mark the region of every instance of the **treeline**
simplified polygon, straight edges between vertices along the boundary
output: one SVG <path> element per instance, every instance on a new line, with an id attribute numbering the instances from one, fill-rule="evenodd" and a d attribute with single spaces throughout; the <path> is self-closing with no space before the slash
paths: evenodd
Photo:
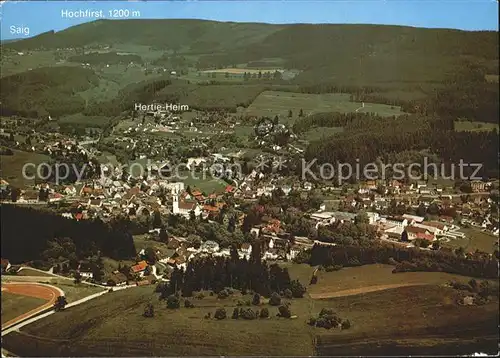
<path id="1" fill-rule="evenodd" d="M 279 293 L 290 289 L 294 297 L 302 297 L 306 289 L 297 281 L 291 281 L 287 268 L 282 268 L 276 264 L 269 265 L 265 262 L 261 262 L 259 244 L 254 244 L 255 254 L 253 250 L 250 259 L 239 258 L 236 248 L 231 247 L 231 258 L 213 257 L 207 257 L 190 260 L 185 271 L 181 269 L 175 269 L 171 275 L 169 284 L 164 286 L 161 293 L 163 298 L 180 291 L 184 297 L 191 297 L 195 291 L 212 290 L 218 293 L 228 287 L 245 291 L 252 291 L 268 298 L 273 291 Z"/>
<path id="2" fill-rule="evenodd" d="M 150 104 L 156 101 L 157 103 L 173 102 L 177 102 L 178 96 L 174 94 L 164 95 L 160 95 L 161 91 L 173 83 L 170 79 L 161 78 L 157 79 L 141 81 L 141 82 L 128 85 L 119 91 L 118 95 L 112 100 L 104 102 L 92 103 L 82 112 L 86 115 L 100 115 L 115 116 L 125 111 L 134 110 L 135 103 Z"/>
<path id="3" fill-rule="evenodd" d="M 374 113 L 367 113 L 351 112 L 347 113 L 335 112 L 322 112 L 320 113 L 314 113 L 295 122 L 293 128 L 294 133 L 303 133 L 315 127 L 344 127 L 356 120 L 361 122 L 376 119 L 381 119 L 385 118 Z"/>
<path id="4" fill-rule="evenodd" d="M 68 58 L 69 63 L 70 62 L 87 63 L 91 65 L 112 64 L 128 64 L 132 62 L 136 64 L 142 64 L 143 62 L 141 57 L 137 55 L 131 54 L 124 55 L 120 55 L 115 52 L 100 53 L 96 52 L 92 52 L 85 54 L 72 56 Z"/>
<path id="5" fill-rule="evenodd" d="M 378 263 L 396 265 L 395 272 L 410 271 L 430 271 L 445 272 L 469 276 L 485 278 L 498 278 L 498 261 L 487 257 L 468 259 L 461 255 L 439 250 L 425 251 L 427 250 L 401 248 L 393 245 L 380 245 L 368 247 L 351 247 L 316 245 L 311 249 L 309 257 L 302 255 L 303 260 L 313 266 L 320 265 L 327 267 L 334 266 L 347 267 Z"/>
<path id="6" fill-rule="evenodd" d="M 498 133 L 494 130 L 490 132 L 454 132 L 453 127 L 453 119 L 446 119 L 413 115 L 409 116 L 404 115 L 396 118 L 374 118 L 367 120 L 356 118 L 346 125 L 342 136 L 335 136 L 310 143 L 305 154 L 307 160 L 317 159 L 317 163 L 350 163 L 354 165 L 358 160 L 361 165 L 373 162 L 392 153 L 398 153 L 410 150 L 429 150 L 439 156 L 446 165 L 457 164 L 462 160 L 466 163 L 483 163 L 482 171 L 475 175 L 492 176 L 497 174 Z M 464 174 L 471 175 L 473 168 L 465 168 Z"/>
<path id="7" fill-rule="evenodd" d="M 76 113 L 85 110 L 85 100 L 77 94 L 99 84 L 98 76 L 91 70 L 77 67 L 45 67 L 0 78 L 0 84 L 1 114 L 5 116 L 14 115 L 19 115 L 27 117 L 36 117 L 57 116 Z"/>
<path id="8" fill-rule="evenodd" d="M 98 219 L 78 221 L 65 218 L 51 212 L 21 207 L 9 204 L 0 206 L 0 211 L 2 219 L 1 231 L 2 243 L 1 241 L 2 256 L 14 263 L 20 263 L 30 261 L 45 261 L 71 259 L 81 259 L 98 254 L 120 260 L 134 258 L 136 252 L 132 237 L 128 229 L 129 225 L 128 221 L 118 219 L 109 223 L 105 223 Z"/>

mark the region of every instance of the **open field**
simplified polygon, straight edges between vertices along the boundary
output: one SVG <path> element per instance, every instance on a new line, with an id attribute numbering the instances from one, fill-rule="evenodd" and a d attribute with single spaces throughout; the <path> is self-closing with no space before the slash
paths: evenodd
<path id="1" fill-rule="evenodd" d="M 498 349 L 498 300 L 494 300 L 483 306 L 461 306 L 456 304 L 458 292 L 450 288 L 426 285 L 422 286 L 406 287 L 352 296 L 317 301 L 330 307 L 342 317 L 347 317 L 352 323 L 351 329 L 344 331 L 319 331 L 317 353 L 321 355 L 336 355 L 340 356 L 353 355 L 397 355 L 470 354 L 474 352 L 483 352 L 496 353 Z"/>
<path id="2" fill-rule="evenodd" d="M 238 295 L 222 300 L 207 295 L 203 300 L 191 299 L 197 308 L 172 310 L 167 309 L 165 303 L 158 300 L 151 287 L 139 287 L 108 294 L 50 316 L 3 337 L 3 346 L 10 351 L 23 356 L 43 355 L 48 356 L 155 356 L 163 354 L 179 355 L 313 355 L 388 354 L 395 351 L 403 355 L 416 351 L 422 354 L 434 354 L 453 343 L 454 354 L 466 354 L 475 351 L 489 351 L 497 347 L 498 301 L 494 299 L 483 306 L 461 306 L 456 303 L 459 292 L 450 288 L 433 285 L 424 285 L 416 287 L 404 287 L 352 296 L 318 300 L 307 298 L 291 300 L 292 314 L 297 315 L 297 319 L 287 320 L 275 317 L 276 308 L 263 303 L 260 307 L 269 307 L 272 318 L 249 321 L 227 319 L 222 321 L 202 319 L 207 312 L 214 313 L 218 307 L 224 307 L 230 316 L 237 299 L 249 299 Z M 318 314 L 322 308 L 331 308 L 341 318 L 350 320 L 352 327 L 348 330 L 312 328 L 306 324 L 307 318 Z M 145 318 L 141 315 L 147 302 L 154 305 L 155 318 Z M 376 341 L 381 342 L 379 346 L 371 343 Z M 164 322 L 176 322 L 171 325 Z"/>
<path id="3" fill-rule="evenodd" d="M 53 51 L 34 51 L 29 54 L 23 53 L 23 55 L 15 54 L 14 53 L 7 55 L 2 55 L 2 67 L 1 76 L 3 77 L 33 69 L 40 67 L 49 66 L 54 66 L 56 62 Z"/>
<path id="4" fill-rule="evenodd" d="M 49 356 L 58 355 L 114 356 L 173 355 L 289 355 L 313 355 L 312 329 L 303 322 L 304 313 L 299 319 L 287 320 L 274 317 L 269 319 L 252 321 L 227 319 L 223 321 L 212 320 L 204 320 L 203 316 L 208 312 L 214 313 L 217 307 L 225 306 L 230 316 L 235 305 L 231 299 L 219 300 L 213 297 L 193 301 L 197 308 L 170 310 L 165 307 L 165 303 L 158 300 L 151 287 L 140 287 L 108 294 L 51 316 L 23 328 L 21 333 L 14 333 L 3 337 L 5 348 L 23 356 L 38 354 Z M 142 318 L 144 306 L 150 302 L 155 306 L 155 318 Z M 270 312 L 273 317 L 277 308 L 271 306 Z M 307 306 L 307 299 L 303 299 L 303 303 Z M 175 322 L 175 324 L 165 324 L 165 322 Z"/>
<path id="5" fill-rule="evenodd" d="M 48 162 L 49 158 L 47 155 L 35 153 L 13 150 L 14 155 L 4 155 L 0 156 L 0 177 L 1 177 L 9 182 L 11 186 L 22 188 L 25 185 L 33 185 L 35 180 L 28 179 L 23 177 L 23 166 L 27 163 L 32 163 L 36 165 L 41 163 Z M 34 176 L 37 170 L 32 167 L 26 169 L 27 176 Z"/>
<path id="6" fill-rule="evenodd" d="M 374 264 L 355 267 L 349 267 L 336 271 L 330 272 L 320 271 L 318 275 L 318 283 L 308 287 L 308 292 L 312 298 L 322 298 L 351 295 L 406 286 L 417 285 L 429 285 L 433 284 L 437 285 L 446 283 L 452 280 L 465 281 L 469 281 L 468 277 L 440 272 L 410 272 L 392 273 L 393 266 L 380 264 Z M 287 265 L 291 277 L 298 279 L 305 285 L 309 284 L 314 269 L 308 265 L 304 264 L 299 265 L 295 264 Z"/>
<path id="7" fill-rule="evenodd" d="M 392 107 L 388 105 L 370 103 L 366 103 L 363 108 L 361 103 L 355 102 L 351 102 L 349 94 L 332 93 L 324 94 L 312 94 L 277 91 L 264 91 L 257 97 L 247 109 L 246 113 L 250 115 L 255 115 L 270 116 L 279 115 L 287 117 L 289 109 L 292 109 L 293 118 L 297 117 L 301 108 L 305 115 L 317 112 L 354 112 L 358 109 L 358 112 L 374 112 L 384 116 L 401 115 L 402 113 L 399 107 Z"/>
<path id="8" fill-rule="evenodd" d="M 46 285 L 42 285 L 35 283 L 2 283 L 2 326 L 7 326 L 52 306 L 61 292 L 57 288 Z M 4 294 L 7 294 L 6 303 L 7 307 L 4 307 Z M 8 319 L 4 319 L 4 313 L 7 317 L 11 317 Z M 35 300 L 31 300 L 31 298 L 35 298 Z M 10 307 L 12 311 L 9 310 Z"/>
<path id="9" fill-rule="evenodd" d="M 1 297 L 1 321 L 2 325 L 7 322 L 17 317 L 26 312 L 28 312 L 41 306 L 48 301 L 35 297 L 26 296 L 12 293 L 2 290 Z"/>
<path id="10" fill-rule="evenodd" d="M 494 129 L 499 130 L 499 126 L 498 123 L 479 122 L 473 121 L 475 122 L 469 121 L 455 121 L 454 123 L 455 131 L 466 131 L 475 132 L 486 131 L 490 131 Z"/>
<path id="11" fill-rule="evenodd" d="M 489 253 L 493 253 L 495 249 L 499 247 L 496 245 L 498 242 L 498 237 L 492 234 L 484 232 L 480 229 L 471 227 L 472 228 L 462 228 L 460 231 L 466 234 L 465 238 L 450 239 L 449 241 L 443 242 L 443 246 L 448 247 L 455 249 L 461 247 L 467 252 L 473 252 L 477 250 Z"/>
<path id="12" fill-rule="evenodd" d="M 34 270 L 28 267 L 23 267 L 21 270 L 16 273 L 16 276 L 26 276 L 45 277 L 57 277 L 47 272 L 43 272 L 38 270 Z"/>
<path id="13" fill-rule="evenodd" d="M 464 228 L 460 231 L 465 233 L 470 240 L 466 246 L 465 245 L 466 250 L 470 251 L 474 251 L 477 249 L 484 252 L 493 253 L 495 247 L 495 243 L 498 243 L 498 237 L 492 234 L 484 232 L 478 228 Z"/>
<path id="14" fill-rule="evenodd" d="M 499 75 L 489 74 L 485 75 L 486 82 L 487 81 L 491 83 L 499 83 Z"/>
<path id="15" fill-rule="evenodd" d="M 258 74 L 259 72 L 264 73 L 268 72 L 273 73 L 276 71 L 282 72 L 285 70 L 278 68 L 222 68 L 224 69 L 220 69 L 201 71 L 203 73 L 219 73 L 240 74 L 248 73 L 253 74 Z"/>

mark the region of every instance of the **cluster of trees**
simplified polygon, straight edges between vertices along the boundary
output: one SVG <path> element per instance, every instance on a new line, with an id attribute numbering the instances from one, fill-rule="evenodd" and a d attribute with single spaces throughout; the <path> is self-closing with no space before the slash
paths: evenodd
<path id="1" fill-rule="evenodd" d="M 394 272 L 417 271 L 439 271 L 453 273 L 467 276 L 489 278 L 497 278 L 498 260 L 489 258 L 489 255 L 478 255 L 473 258 L 467 258 L 459 253 L 454 253 L 440 250 L 434 251 L 428 251 L 417 249 L 412 249 L 397 247 L 393 245 L 375 244 L 366 247 L 328 246 L 315 244 L 309 252 L 306 252 L 298 258 L 298 261 L 306 262 L 314 266 L 318 265 L 329 266 L 339 265 L 342 266 L 354 266 L 377 263 L 394 264 L 396 265 Z"/>
<path id="2" fill-rule="evenodd" d="M 352 326 L 349 320 L 345 320 L 335 315 L 334 311 L 330 309 L 323 308 L 320 312 L 317 317 L 312 317 L 309 319 L 308 324 L 314 327 L 329 329 L 334 328 L 348 329 Z"/>
<path id="3" fill-rule="evenodd" d="M 75 261 L 94 256 L 107 256 L 118 260 L 134 258 L 136 253 L 132 237 L 129 232 L 129 221 L 122 219 L 117 219 L 106 224 L 99 219 L 91 220 L 77 221 L 65 218 L 49 211 L 45 211 L 11 205 L 4 205 L 0 207 L 2 219 L 1 235 L 2 239 L 2 254 L 12 262 L 19 263 L 31 261 L 54 262 L 69 260 Z M 29 225 L 20 225 L 20 223 L 29 223 Z"/>
<path id="4" fill-rule="evenodd" d="M 332 243 L 336 243 L 337 245 L 350 246 L 369 246 L 377 237 L 376 228 L 368 224 L 368 221 L 362 221 L 355 223 L 336 223 L 326 226 L 319 226 L 317 232 L 316 236 L 319 241 Z M 358 215 L 359 217 L 363 215 Z"/>
<path id="5" fill-rule="evenodd" d="M 287 289 L 291 291 L 292 297 L 301 298 L 305 292 L 305 288 L 297 280 L 291 280 L 287 268 L 281 268 L 276 264 L 268 265 L 260 260 L 260 245 L 253 245 L 252 256 L 249 260 L 239 258 L 236 248 L 232 246 L 230 258 L 212 257 L 201 258 L 189 261 L 185 271 L 181 269 L 174 269 L 169 284 L 162 287 L 160 297 L 165 299 L 171 295 L 180 292 L 185 297 L 191 297 L 195 291 L 212 290 L 217 293 L 221 293 L 221 298 L 228 296 L 229 292 L 224 289 L 230 287 L 244 291 L 250 290 L 267 297 L 273 292 L 281 292 Z"/>
<path id="6" fill-rule="evenodd" d="M 450 286 L 457 290 L 466 291 L 476 294 L 480 298 L 482 298 L 485 302 L 490 296 L 497 297 L 500 295 L 498 284 L 493 284 L 486 280 L 478 282 L 477 280 L 471 279 L 466 283 L 455 281 L 450 282 Z"/>
<path id="7" fill-rule="evenodd" d="M 100 163 L 94 158 L 89 160 L 87 154 L 79 152 L 75 152 L 68 156 L 62 156 L 54 155 L 46 165 L 42 167 L 42 168 L 40 177 L 49 182 L 54 182 L 58 184 L 70 183 L 74 183 L 79 180 L 83 180 L 95 178 L 99 178 L 101 174 L 101 170 Z"/>
<path id="8" fill-rule="evenodd" d="M 254 310 L 250 308 L 235 307 L 233 311 L 231 319 L 237 319 L 252 320 L 260 318 L 262 319 L 266 319 L 270 317 L 269 308 L 263 308 L 260 310 Z M 292 315 L 289 306 L 285 304 L 279 307 L 276 316 L 286 318 L 290 318 Z M 225 308 L 218 308 L 215 312 L 213 316 L 215 319 L 220 320 L 226 319 L 228 316 Z M 204 317 L 208 319 L 211 318 L 211 314 L 209 313 Z"/>
<path id="9" fill-rule="evenodd" d="M 272 79 L 277 80 L 281 80 L 282 76 L 281 72 L 277 70 L 273 71 L 275 72 L 265 71 L 263 74 L 260 70 L 258 73 L 244 72 L 243 77 L 244 80 L 247 81 L 251 79 L 263 79 L 267 80 Z"/>

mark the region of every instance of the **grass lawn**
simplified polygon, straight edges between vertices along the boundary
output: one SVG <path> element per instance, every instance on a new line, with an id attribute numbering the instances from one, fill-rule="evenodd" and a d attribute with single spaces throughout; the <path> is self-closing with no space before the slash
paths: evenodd
<path id="1" fill-rule="evenodd" d="M 74 284 L 72 280 L 62 280 L 55 283 L 51 281 L 51 284 L 63 290 L 67 299 L 68 303 L 70 303 L 86 297 L 99 292 L 103 291 L 104 289 L 100 287 L 88 285 L 83 283 L 78 284 Z"/>
<path id="2" fill-rule="evenodd" d="M 318 354 L 339 356 L 354 355 L 377 355 L 381 356 L 394 355 L 443 355 L 470 354 L 474 352 L 498 352 L 498 299 L 494 299 L 483 306 L 461 306 L 456 303 L 459 292 L 450 288 L 432 285 L 422 286 L 405 287 L 353 296 L 341 297 L 320 301 L 315 311 L 319 311 L 324 306 L 331 308 L 341 317 L 349 319 L 352 325 L 351 329 L 342 331 L 334 330 L 317 329 Z"/>
<path id="3" fill-rule="evenodd" d="M 498 243 L 498 237 L 492 234 L 484 232 L 479 229 L 475 228 L 463 228 L 461 231 L 465 233 L 470 240 L 466 246 L 465 245 L 466 251 L 474 251 L 477 249 L 484 252 L 493 253 L 495 247 L 495 243 Z"/>
<path id="4" fill-rule="evenodd" d="M 490 74 L 486 74 L 488 75 L 485 75 L 485 78 L 487 82 L 494 83 L 499 83 L 499 75 Z"/>
<path id="5" fill-rule="evenodd" d="M 318 300 L 307 298 L 291 300 L 291 310 L 297 319 L 280 319 L 275 316 L 277 309 L 264 303 L 259 307 L 268 307 L 272 318 L 249 321 L 226 319 L 227 320 L 202 319 L 209 312 L 213 314 L 218 307 L 224 307 L 230 316 L 237 300 L 250 298 L 238 296 L 222 300 L 207 295 L 203 300 L 191 299 L 196 307 L 191 309 L 182 308 L 175 310 L 167 310 L 165 302 L 160 302 L 151 287 L 140 287 L 111 293 L 40 320 L 16 332 L 3 337 L 3 347 L 19 355 L 71 356 L 76 354 L 90 356 L 225 355 L 275 355 L 279 356 L 308 355 L 385 355 L 396 352 L 403 355 L 416 351 L 421 354 L 434 354 L 451 345 L 453 354 L 466 354 L 471 347 L 480 352 L 498 348 L 498 300 L 494 299 L 482 306 L 461 306 L 456 303 L 459 292 L 450 288 L 433 285 L 424 285 L 416 287 L 405 287 L 352 296 Z M 308 318 L 319 313 L 322 308 L 330 308 L 341 318 L 350 320 L 352 327 L 348 330 L 313 328 L 306 324 Z M 145 318 L 141 315 L 147 302 L 154 306 L 155 318 Z"/>
<path id="6" fill-rule="evenodd" d="M 42 154 L 13 150 L 14 155 L 4 155 L 0 156 L 0 177 L 1 177 L 9 182 L 11 186 L 22 188 L 26 185 L 34 185 L 34 180 L 25 178 L 23 176 L 23 166 L 28 163 L 32 163 L 36 166 L 41 163 L 45 163 L 49 161 L 49 156 Z M 30 177 L 36 175 L 36 168 L 34 169 L 33 166 L 26 168 L 26 174 Z"/>
<path id="7" fill-rule="evenodd" d="M 325 296 L 334 295 L 339 292 L 346 294 L 360 293 L 364 290 L 387 288 L 393 287 L 399 285 L 418 285 L 443 284 L 453 280 L 467 282 L 470 278 L 463 276 L 440 272 L 412 272 L 392 273 L 393 265 L 374 264 L 355 267 L 350 267 L 344 268 L 338 271 L 329 272 L 323 271 L 318 273 L 318 283 L 314 285 L 308 286 L 308 293 L 314 296 Z M 288 269 L 292 278 L 300 280 L 302 284 L 307 285 L 309 284 L 314 268 L 304 264 L 284 264 Z"/>
<path id="8" fill-rule="evenodd" d="M 365 112 L 374 112 L 385 116 L 398 115 L 402 114 L 400 107 L 393 107 L 381 104 L 365 103 L 365 107 L 361 108 L 361 103 L 355 102 L 350 102 L 350 95 L 337 93 L 321 94 L 310 94 L 289 92 L 277 91 L 265 91 L 260 94 L 246 110 L 245 112 L 250 115 L 256 115 L 269 116 L 280 115 L 286 118 L 291 108 L 293 116 L 291 120 L 297 119 L 301 108 L 305 115 L 317 112 L 331 112 L 335 111 L 342 112 L 354 112 L 357 110 Z"/>
<path id="9" fill-rule="evenodd" d="M 205 175 L 202 173 L 196 173 L 195 172 L 193 176 L 190 172 L 179 173 L 180 181 L 184 181 L 185 187 L 190 186 L 191 190 L 197 189 L 208 194 L 215 192 L 223 192 L 228 183 L 221 179 L 213 178 L 207 172 Z M 183 178 L 188 177 L 185 179 Z"/>
<path id="10" fill-rule="evenodd" d="M 481 122 L 471 121 L 455 121 L 454 124 L 455 131 L 468 131 L 472 132 L 489 131 L 496 129 L 498 132 L 499 127 L 498 123 Z"/>
<path id="11" fill-rule="evenodd" d="M 31 269 L 32 268 L 24 268 L 15 274 L 17 275 L 15 276 L 27 276 L 46 277 L 55 277 L 55 276 L 49 273 L 45 272 L 43 272 Z"/>
<path id="12" fill-rule="evenodd" d="M 460 231 L 466 234 L 465 238 L 450 239 L 449 241 L 443 242 L 443 246 L 448 247 L 455 249 L 460 247 L 464 248 L 466 252 L 473 252 L 477 250 L 489 253 L 493 253 L 497 246 L 494 245 L 498 243 L 498 237 L 488 233 L 484 232 L 477 228 L 462 228 Z"/>
<path id="13" fill-rule="evenodd" d="M 154 248 L 162 252 L 165 251 L 169 250 L 166 244 L 162 242 L 148 239 L 148 235 L 146 234 L 144 235 L 134 235 L 133 238 L 134 244 L 137 252 L 141 251 L 143 249 L 150 247 Z"/>
<path id="14" fill-rule="evenodd" d="M 46 303 L 44 299 L 33 297 L 15 294 L 8 292 L 1 292 L 1 323 L 3 324 L 19 316 L 24 313 L 28 312 Z"/>

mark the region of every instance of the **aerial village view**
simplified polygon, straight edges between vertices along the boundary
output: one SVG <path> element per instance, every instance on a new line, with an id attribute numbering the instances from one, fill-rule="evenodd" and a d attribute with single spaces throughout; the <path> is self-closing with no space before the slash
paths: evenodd
<path id="1" fill-rule="evenodd" d="M 498 354 L 499 296 L 499 135 L 498 3 L 484 0 L 456 2 L 418 1 L 376 2 L 235 1 L 195 2 L 1 2 L 0 151 L 1 275 L 2 356 L 381 356 Z M 43 24 L 34 21 L 42 15 L 49 20 Z"/>

